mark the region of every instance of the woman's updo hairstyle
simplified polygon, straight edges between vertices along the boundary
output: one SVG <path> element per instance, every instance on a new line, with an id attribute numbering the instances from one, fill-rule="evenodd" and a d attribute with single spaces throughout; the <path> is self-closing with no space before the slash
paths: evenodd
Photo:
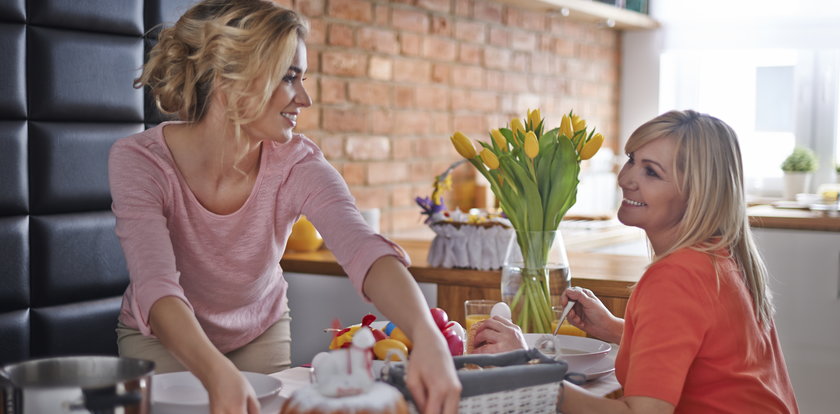
<path id="1" fill-rule="evenodd" d="M 264 110 L 273 92 L 287 72 L 295 54 L 298 41 L 304 39 L 308 30 L 308 24 L 301 16 L 268 0 L 204 0 L 191 7 L 174 25 L 161 31 L 158 42 L 152 49 L 141 75 L 134 83 L 135 88 L 148 86 L 159 110 L 165 114 L 176 114 L 182 121 L 193 122 L 203 119 L 213 93 L 221 93 L 225 103 L 227 115 L 234 124 L 238 134 L 240 126 L 258 117 Z"/>

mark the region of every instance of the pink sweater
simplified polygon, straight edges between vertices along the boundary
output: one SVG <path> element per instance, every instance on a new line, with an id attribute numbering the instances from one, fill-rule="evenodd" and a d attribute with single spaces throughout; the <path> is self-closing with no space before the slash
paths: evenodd
<path id="1" fill-rule="evenodd" d="M 342 178 L 326 160 L 315 144 L 302 135 L 297 135 L 288 143 L 263 142 L 260 170 L 252 193 L 239 210 L 225 216 L 207 211 L 196 199 L 176 166 L 163 137 L 164 124 L 117 141 L 110 151 L 109 175 L 117 233 L 125 255 L 131 280 L 123 299 L 120 322 L 147 335 L 152 335 L 148 322 L 150 308 L 158 299 L 169 296 L 178 297 L 190 307 L 213 344 L 223 353 L 242 347 L 261 334 L 287 310 L 287 285 L 279 263 L 293 224 L 301 214 L 306 215 L 324 237 L 326 244 L 361 295 L 364 279 L 371 265 L 382 256 L 393 255 L 407 265 L 407 256 L 396 244 L 373 232 L 360 215 Z"/>

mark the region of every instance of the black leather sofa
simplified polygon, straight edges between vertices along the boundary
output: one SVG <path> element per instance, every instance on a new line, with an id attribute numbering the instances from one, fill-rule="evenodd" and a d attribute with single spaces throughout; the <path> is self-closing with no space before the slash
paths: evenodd
<path id="1" fill-rule="evenodd" d="M 162 22 L 172 22 L 195 0 L 1 0 L 0 5 L 0 365 L 41 357 L 92 354 L 116 354 L 116 319 L 128 277 L 122 250 L 115 235 L 107 175 L 107 155 L 113 141 L 151 126 L 161 120 L 142 90 L 133 89 L 132 82 L 157 31 L 145 34 Z"/>

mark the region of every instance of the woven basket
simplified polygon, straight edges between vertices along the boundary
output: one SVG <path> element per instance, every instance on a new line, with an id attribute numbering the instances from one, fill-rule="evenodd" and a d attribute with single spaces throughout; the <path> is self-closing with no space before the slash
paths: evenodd
<path id="1" fill-rule="evenodd" d="M 453 357 L 462 389 L 459 413 L 491 414 L 500 413 L 556 413 L 556 404 L 562 381 L 566 379 L 580 384 L 584 380 L 577 376 L 567 375 L 567 364 L 563 361 L 557 361 L 547 357 L 535 349 L 488 355 L 468 355 Z M 398 388 L 409 402 L 412 412 L 417 412 L 405 383 L 405 365 L 396 365 L 389 367 L 383 375 L 383 380 Z M 474 364 L 485 368 L 481 370 L 463 370 L 465 364 Z"/>

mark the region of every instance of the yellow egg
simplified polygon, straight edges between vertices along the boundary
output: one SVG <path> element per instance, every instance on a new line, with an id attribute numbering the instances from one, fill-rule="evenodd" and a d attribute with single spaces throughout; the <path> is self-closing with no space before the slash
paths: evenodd
<path id="1" fill-rule="evenodd" d="M 399 327 L 395 327 L 390 334 L 390 338 L 401 342 L 406 346 L 408 350 L 412 349 L 413 345 L 411 341 L 407 336 Z"/>
<path id="2" fill-rule="evenodd" d="M 305 216 L 301 216 L 299 220 L 293 225 L 292 230 L 287 243 L 287 248 L 293 250 L 307 252 L 317 251 L 323 243 L 323 239 L 311 222 L 307 220 Z"/>
<path id="3" fill-rule="evenodd" d="M 398 352 L 390 354 L 390 360 L 393 361 L 407 360 L 408 352 L 408 348 L 400 341 L 393 339 L 383 339 L 375 343 L 373 349 L 374 353 L 379 360 L 384 360 L 389 357 L 388 353 L 390 350 L 394 350 Z"/>

